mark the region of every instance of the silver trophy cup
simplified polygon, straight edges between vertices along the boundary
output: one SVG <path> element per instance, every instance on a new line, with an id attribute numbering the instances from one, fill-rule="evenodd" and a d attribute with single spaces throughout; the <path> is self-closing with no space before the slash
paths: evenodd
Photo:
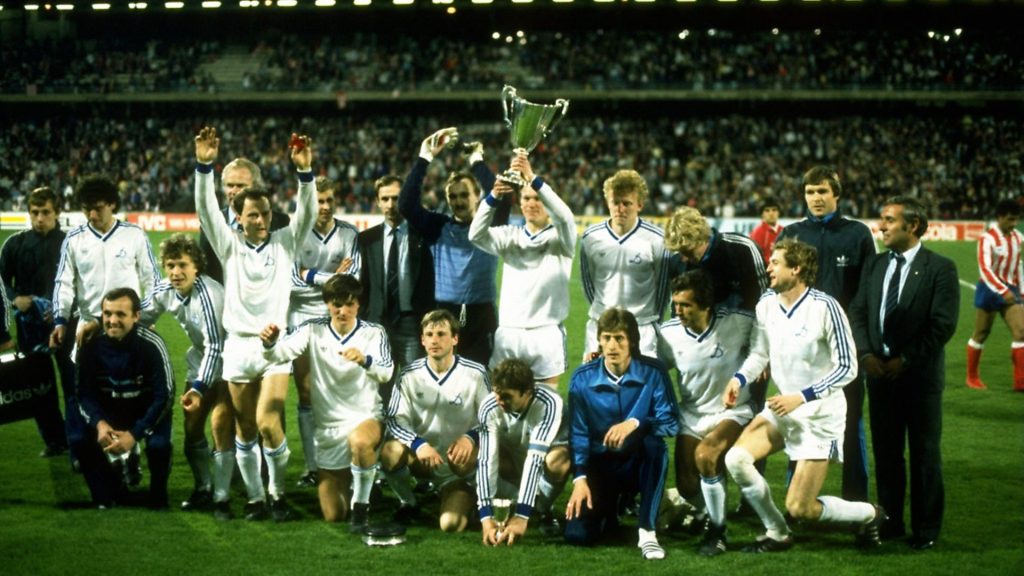
<path id="1" fill-rule="evenodd" d="M 511 142 L 516 153 L 521 150 L 528 153 L 538 145 L 564 117 L 568 109 L 569 101 L 565 99 L 557 99 L 553 105 L 532 103 L 518 96 L 516 88 L 505 84 L 501 94 L 505 122 L 511 133 Z M 507 170 L 496 178 L 518 189 L 527 184 L 517 170 Z"/>

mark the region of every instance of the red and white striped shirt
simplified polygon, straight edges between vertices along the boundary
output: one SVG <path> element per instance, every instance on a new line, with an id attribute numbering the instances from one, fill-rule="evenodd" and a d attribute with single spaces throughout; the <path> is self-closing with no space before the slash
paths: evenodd
<path id="1" fill-rule="evenodd" d="M 1004 235 L 996 225 L 994 225 L 978 239 L 978 263 L 981 280 L 992 290 L 997 293 L 1002 294 L 1008 290 L 1010 286 L 1022 287 L 1021 254 L 1021 245 L 1024 240 L 1024 235 L 1015 229 L 1008 235 Z"/>

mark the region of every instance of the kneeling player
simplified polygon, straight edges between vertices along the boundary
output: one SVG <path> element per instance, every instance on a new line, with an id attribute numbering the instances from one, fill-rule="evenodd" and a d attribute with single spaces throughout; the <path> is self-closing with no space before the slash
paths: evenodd
<path id="1" fill-rule="evenodd" d="M 426 313 L 421 323 L 421 340 L 427 356 L 414 362 L 403 370 L 388 407 L 387 429 L 391 439 L 385 442 L 381 452 L 381 464 L 390 485 L 399 496 L 402 506 L 396 515 L 399 520 L 406 520 L 417 513 L 417 501 L 409 481 L 410 471 L 418 477 L 431 479 L 441 489 L 440 528 L 447 532 L 457 532 L 465 529 L 474 506 L 473 492 L 467 481 L 472 479 L 477 457 L 478 411 L 489 393 L 490 383 L 486 371 L 482 365 L 454 354 L 454 349 L 458 342 L 458 323 L 451 313 L 442 309 Z"/>
<path id="2" fill-rule="evenodd" d="M 723 457 L 753 416 L 748 390 L 744 389 L 734 408 L 725 408 L 721 400 L 726 384 L 746 357 L 754 318 L 747 312 L 714 306 L 714 286 L 707 272 L 697 269 L 676 277 L 672 283 L 672 300 L 676 317 L 660 326 L 659 355 L 668 365 L 677 367 L 681 433 L 676 437 L 675 456 L 676 480 L 680 494 L 699 509 L 706 508 L 710 521 L 699 549 L 700 555 L 715 556 L 726 550 L 726 495 Z"/>
<path id="3" fill-rule="evenodd" d="M 563 402 L 557 393 L 546 386 L 537 386 L 530 368 L 523 360 L 507 359 L 499 363 L 491 373 L 494 394 L 483 403 L 480 410 L 480 454 L 477 467 L 477 493 L 484 545 L 512 544 L 524 535 L 532 513 L 539 509 L 542 520 L 550 517 L 550 508 L 565 482 L 570 469 L 570 454 L 564 440 L 558 444 Z M 495 520 L 491 501 L 497 496 L 509 497 L 518 494 L 514 513 L 502 529 Z"/>
<path id="4" fill-rule="evenodd" d="M 351 276 L 335 275 L 323 286 L 322 296 L 330 317 L 310 320 L 279 342 L 280 327 L 270 324 L 261 333 L 267 360 L 275 363 L 291 361 L 304 353 L 308 354 L 312 378 L 311 398 L 315 429 L 319 498 L 324 520 L 332 522 L 345 518 L 349 507 L 347 497 L 350 487 L 353 493 L 350 532 L 361 533 L 367 522 L 370 496 L 383 432 L 383 417 L 379 386 L 390 379 L 393 369 L 389 345 L 382 327 L 357 319 L 361 289 L 359 281 Z"/>
<path id="5" fill-rule="evenodd" d="M 617 524 L 618 504 L 622 495 L 640 494 L 640 508 L 638 513 L 639 543 L 643 558 L 651 560 L 663 559 L 665 554 L 656 537 L 656 521 L 668 467 L 666 446 L 663 437 L 678 434 L 677 407 L 667 372 L 660 361 L 640 355 L 640 331 L 634 314 L 620 308 L 611 308 L 602 313 L 597 323 L 598 342 L 603 356 L 584 364 L 574 372 L 570 385 L 571 444 L 574 467 L 573 490 L 567 508 L 566 541 L 576 545 L 591 545 Z"/>

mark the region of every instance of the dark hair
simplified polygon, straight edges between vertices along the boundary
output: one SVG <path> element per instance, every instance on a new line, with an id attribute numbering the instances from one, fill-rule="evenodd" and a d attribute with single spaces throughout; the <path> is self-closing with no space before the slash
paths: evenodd
<path id="1" fill-rule="evenodd" d="M 707 309 L 712 307 L 714 303 L 714 285 L 710 276 L 702 269 L 692 269 L 672 279 L 672 294 L 688 290 L 692 291 L 696 305 L 702 309 Z"/>
<path id="2" fill-rule="evenodd" d="M 241 217 L 243 210 L 245 201 L 250 199 L 256 201 L 261 199 L 265 199 L 270 203 L 270 192 L 262 188 L 258 188 L 254 186 L 236 194 L 232 200 L 232 208 L 237 216 Z"/>
<path id="3" fill-rule="evenodd" d="M 464 180 L 471 182 L 471 191 L 474 195 L 479 197 L 481 192 L 481 187 L 480 185 L 472 173 L 465 171 L 455 171 L 449 174 L 445 187 L 446 196 L 453 186 Z"/>
<path id="4" fill-rule="evenodd" d="M 331 303 L 337 306 L 345 305 L 358 300 L 362 294 L 362 286 L 359 280 L 352 276 L 345 274 L 334 274 L 324 285 L 322 291 L 322 298 L 325 303 Z"/>
<path id="5" fill-rule="evenodd" d="M 460 325 L 452 313 L 444 309 L 436 309 L 425 314 L 420 324 L 421 332 L 427 327 L 434 324 L 447 323 L 453 336 L 459 336 Z"/>
<path id="6" fill-rule="evenodd" d="M 597 324 L 598 339 L 602 333 L 611 332 L 625 332 L 629 342 L 629 347 L 631 356 L 640 356 L 640 336 L 638 324 L 634 315 L 625 309 L 616 307 L 608 309 L 599 317 Z"/>
<path id="7" fill-rule="evenodd" d="M 830 186 L 832 191 L 837 198 L 841 196 L 842 192 L 842 188 L 837 169 L 831 166 L 823 165 L 819 165 L 811 168 L 803 175 L 803 182 L 804 186 L 811 185 L 818 185 L 826 181 Z"/>
<path id="8" fill-rule="evenodd" d="M 762 198 L 760 205 L 759 213 L 763 213 L 766 209 L 773 208 L 781 210 L 781 205 L 777 199 L 773 196 L 766 196 Z"/>
<path id="9" fill-rule="evenodd" d="M 500 362 L 491 372 L 492 387 L 495 391 L 504 390 L 510 390 L 524 393 L 535 391 L 536 384 L 532 370 L 528 364 L 522 360 L 514 358 L 508 358 Z"/>
<path id="10" fill-rule="evenodd" d="M 795 238 L 787 238 L 775 244 L 773 251 L 784 251 L 784 257 L 786 265 L 791 268 L 801 268 L 797 276 L 806 286 L 813 286 L 816 280 L 818 265 L 817 249 L 812 245 L 802 242 Z"/>
<path id="11" fill-rule="evenodd" d="M 928 220 L 927 216 L 928 208 L 924 202 L 916 198 L 908 196 L 895 196 L 889 198 L 884 202 L 883 206 L 898 205 L 903 208 L 902 216 L 905 222 L 914 222 L 912 231 L 913 235 L 918 238 L 922 238 L 928 227 Z"/>
<path id="12" fill-rule="evenodd" d="M 379 192 L 381 188 L 394 184 L 403 185 L 403 180 L 399 176 L 392 174 L 388 174 L 377 179 L 374 183 L 374 187 L 376 195 L 379 196 Z"/>
<path id="13" fill-rule="evenodd" d="M 42 206 L 49 202 L 53 208 L 55 212 L 60 213 L 60 206 L 56 194 L 48 187 L 44 187 L 35 188 L 28 196 L 28 206 Z"/>
<path id="14" fill-rule="evenodd" d="M 164 240 L 160 245 L 160 252 L 161 264 L 170 259 L 178 259 L 185 255 L 189 256 L 196 268 L 198 273 L 203 273 L 206 268 L 206 260 L 205 255 L 196 241 L 192 236 L 181 233 L 177 233 Z"/>
<path id="15" fill-rule="evenodd" d="M 114 212 L 118 212 L 120 201 L 117 186 L 110 178 L 100 175 L 89 175 L 81 180 L 75 192 L 75 197 L 80 207 L 84 208 L 95 205 L 100 202 L 113 205 Z"/>
<path id="16" fill-rule="evenodd" d="M 122 298 L 129 298 L 132 304 L 132 310 L 135 314 L 141 311 L 141 302 L 139 296 L 135 290 L 129 287 L 121 287 L 119 288 L 115 288 L 107 292 L 103 297 L 102 301 L 111 301 L 118 300 Z"/>
<path id="17" fill-rule="evenodd" d="M 996 205 L 995 210 L 995 214 L 997 218 L 1004 216 L 1019 216 L 1021 213 L 1021 205 L 1017 200 L 1005 199 L 999 201 Z"/>

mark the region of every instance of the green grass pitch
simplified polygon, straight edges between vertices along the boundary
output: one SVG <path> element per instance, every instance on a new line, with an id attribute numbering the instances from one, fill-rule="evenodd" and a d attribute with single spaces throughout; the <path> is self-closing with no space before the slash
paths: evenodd
<path id="1" fill-rule="evenodd" d="M 574 549 L 530 531 L 525 541 L 511 549 L 484 549 L 478 531 L 445 536 L 432 523 L 410 529 L 407 544 L 389 549 L 371 549 L 347 533 L 347 526 L 323 523 L 314 491 L 293 490 L 289 496 L 299 520 L 283 524 L 215 521 L 210 515 L 176 511 L 177 503 L 189 494 L 193 481 L 181 451 L 181 412 L 175 411 L 175 448 L 171 484 L 172 511 L 160 513 L 124 508 L 101 512 L 87 507 L 88 492 L 81 477 L 71 473 L 66 458 L 41 459 L 36 456 L 42 447 L 32 420 L 0 426 L 0 572 L 6 574 L 272 574 L 367 573 L 398 574 L 623 574 L 639 569 L 646 574 L 715 573 L 738 574 L 1024 574 L 1024 394 L 1013 394 L 1008 331 L 997 325 L 986 349 L 981 372 L 990 389 L 980 392 L 964 387 L 964 346 L 973 325 L 972 288 L 977 279 L 973 243 L 932 243 L 929 247 L 956 260 L 963 286 L 958 332 L 948 347 L 943 446 L 947 493 L 945 527 L 938 548 L 925 553 L 913 553 L 902 542 L 890 543 L 867 555 L 854 549 L 851 535 L 806 525 L 796 527 L 797 545 L 790 553 L 753 557 L 733 551 L 711 560 L 696 556 L 697 536 L 677 533 L 659 534 L 669 556 L 660 563 L 643 562 L 635 545 L 635 530 L 623 531 L 621 540 L 593 549 Z M 571 369 L 580 355 L 586 308 L 581 289 L 575 283 L 568 326 Z M 293 482 L 303 467 L 295 417 L 295 394 L 293 388 L 287 409 L 289 443 L 294 448 L 289 470 Z M 747 517 L 729 522 L 732 551 L 761 533 L 756 519 Z M 166 317 L 157 325 L 175 359 L 182 358 L 187 343 L 179 328 Z M 769 461 L 768 474 L 776 502 L 783 502 L 783 459 L 778 455 Z M 833 467 L 823 493 L 838 493 L 839 469 Z M 237 484 L 232 501 L 238 512 L 245 495 Z M 182 387 L 184 362 L 176 363 L 178 392 Z M 388 493 L 379 513 L 394 506 Z M 730 503 L 736 500 L 736 489 L 730 485 Z M 153 233 L 154 247 L 164 237 Z M 564 394 L 569 374 L 561 380 Z"/>

